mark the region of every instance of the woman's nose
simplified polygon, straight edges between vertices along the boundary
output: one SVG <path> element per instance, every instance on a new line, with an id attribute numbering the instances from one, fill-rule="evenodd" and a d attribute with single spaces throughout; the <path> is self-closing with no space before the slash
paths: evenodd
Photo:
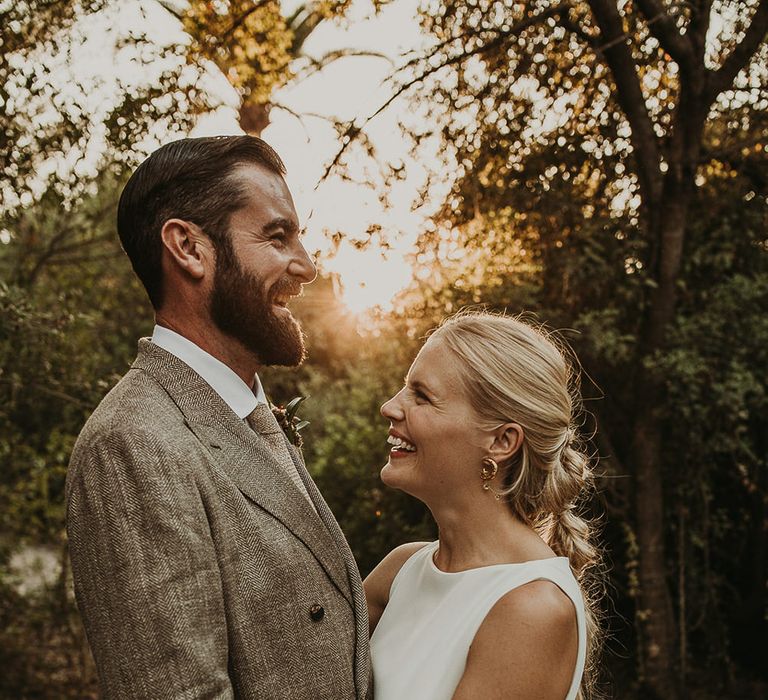
<path id="1" fill-rule="evenodd" d="M 383 404 L 380 409 L 380 412 L 383 417 L 393 421 L 403 420 L 404 414 L 399 400 L 400 392 L 398 393 Z"/>

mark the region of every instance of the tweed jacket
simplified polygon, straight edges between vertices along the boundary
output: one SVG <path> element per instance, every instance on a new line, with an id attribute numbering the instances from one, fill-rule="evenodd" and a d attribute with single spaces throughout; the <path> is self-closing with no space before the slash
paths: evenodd
<path id="1" fill-rule="evenodd" d="M 107 698 L 151 699 L 246 698 L 293 700 L 359 700 L 372 697 L 367 612 L 359 572 L 339 527 L 306 470 L 299 451 L 289 444 L 291 456 L 314 504 L 314 509 L 276 460 L 264 439 L 248 427 L 204 380 L 179 359 L 143 338 L 135 363 L 89 418 L 75 445 L 67 477 L 67 526 L 76 597 L 97 667 L 102 695 Z"/>

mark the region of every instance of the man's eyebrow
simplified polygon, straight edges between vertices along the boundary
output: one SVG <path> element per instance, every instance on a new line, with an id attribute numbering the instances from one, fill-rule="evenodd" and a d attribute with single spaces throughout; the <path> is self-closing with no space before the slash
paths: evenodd
<path id="1" fill-rule="evenodd" d="M 279 229 L 283 229 L 289 233 L 298 233 L 299 229 L 298 225 L 295 221 L 281 217 L 274 219 L 268 223 L 263 228 L 263 233 L 269 233 Z"/>

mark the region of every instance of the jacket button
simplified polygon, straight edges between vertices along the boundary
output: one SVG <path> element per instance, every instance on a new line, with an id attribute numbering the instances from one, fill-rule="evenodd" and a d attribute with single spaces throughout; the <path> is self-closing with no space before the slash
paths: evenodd
<path id="1" fill-rule="evenodd" d="M 324 618 L 325 612 L 324 608 L 320 604 L 315 604 L 310 607 L 309 612 L 310 616 L 313 621 L 318 622 Z"/>

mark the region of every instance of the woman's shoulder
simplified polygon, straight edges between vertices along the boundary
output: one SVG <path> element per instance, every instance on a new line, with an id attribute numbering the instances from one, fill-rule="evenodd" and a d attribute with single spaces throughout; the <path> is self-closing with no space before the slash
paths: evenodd
<path id="1" fill-rule="evenodd" d="M 369 586 L 373 585 L 380 597 L 385 597 L 385 603 L 388 598 L 392 582 L 408 559 L 432 543 L 421 541 L 402 544 L 389 552 L 373 570 L 365 580 L 366 592 L 368 592 Z"/>
<path id="2" fill-rule="evenodd" d="M 390 591 L 394 580 L 408 559 L 431 543 L 422 541 L 408 543 L 398 546 L 385 556 L 364 580 L 364 586 L 369 608 L 369 615 L 371 619 L 371 628 L 374 628 L 381 614 L 389 601 Z"/>
<path id="3" fill-rule="evenodd" d="M 575 580 L 566 559 L 562 557 L 552 557 L 522 562 L 517 572 L 522 581 L 499 597 L 490 609 L 478 634 L 488 634 L 492 638 L 508 629 L 525 628 L 535 630 L 534 634 L 549 637 L 553 643 L 559 638 L 571 638 L 578 625 L 578 607 L 580 596 L 574 599 L 574 588 Z"/>
<path id="4" fill-rule="evenodd" d="M 434 544 L 433 542 L 421 541 L 416 541 L 402 544 L 397 547 L 387 554 L 381 563 L 387 568 L 396 568 L 395 575 L 407 560 L 417 552 L 421 550 L 425 547 Z"/>
<path id="5" fill-rule="evenodd" d="M 536 579 L 508 591 L 497 601 L 485 620 L 497 620 L 503 627 L 511 622 L 528 625 L 535 625 L 540 629 L 553 631 L 576 628 L 576 613 L 573 601 L 557 583 L 547 579 Z"/>
<path id="6" fill-rule="evenodd" d="M 577 658 L 578 644 L 577 617 L 573 601 L 556 583 L 545 579 L 536 579 L 510 590 L 498 599 L 481 624 L 473 640 L 467 660 L 467 668 L 457 698 L 473 697 L 477 690 L 495 682 L 501 687 L 509 683 L 508 669 L 515 668 L 515 692 L 521 697 L 563 697 L 570 686 Z M 498 658 L 504 658 L 506 666 L 502 669 L 498 664 Z M 521 645 L 520 630 L 525 630 L 525 639 Z"/>

